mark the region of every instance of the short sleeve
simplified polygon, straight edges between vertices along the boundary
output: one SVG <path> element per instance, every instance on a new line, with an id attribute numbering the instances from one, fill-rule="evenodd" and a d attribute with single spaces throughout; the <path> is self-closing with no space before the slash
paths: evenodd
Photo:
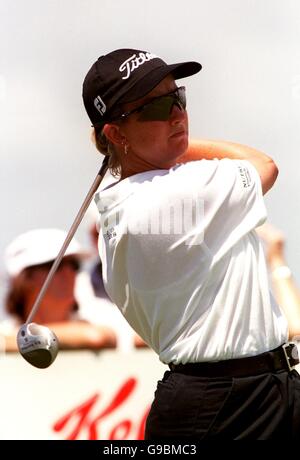
<path id="1" fill-rule="evenodd" d="M 207 239 L 211 240 L 220 245 L 226 244 L 233 245 L 240 239 L 265 221 L 266 217 L 266 209 L 262 193 L 261 181 L 258 173 L 256 169 L 250 162 L 243 160 L 234 160 L 224 159 L 218 161 L 218 165 L 211 183 L 207 186 L 204 199 L 205 205 L 205 213 L 207 221 Z"/>
<path id="2" fill-rule="evenodd" d="M 204 203 L 204 238 L 208 247 L 214 247 L 214 253 L 223 245 L 232 245 L 238 240 L 264 222 L 266 218 L 266 210 L 262 193 L 261 181 L 257 169 L 249 162 L 244 160 L 217 159 L 213 160 L 202 160 L 189 163 L 178 169 L 183 182 L 188 182 L 190 188 L 197 189 L 200 198 Z"/>

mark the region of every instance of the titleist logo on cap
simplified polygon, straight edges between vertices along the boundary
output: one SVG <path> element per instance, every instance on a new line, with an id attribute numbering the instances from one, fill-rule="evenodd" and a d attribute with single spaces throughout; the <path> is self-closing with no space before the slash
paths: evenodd
<path id="1" fill-rule="evenodd" d="M 122 74 L 122 72 L 126 72 L 126 75 L 121 78 L 123 79 L 128 79 L 133 71 L 146 62 L 157 57 L 156 55 L 151 53 L 147 52 L 146 53 L 140 52 L 138 56 L 134 54 L 126 60 L 120 65 L 119 70 Z"/>

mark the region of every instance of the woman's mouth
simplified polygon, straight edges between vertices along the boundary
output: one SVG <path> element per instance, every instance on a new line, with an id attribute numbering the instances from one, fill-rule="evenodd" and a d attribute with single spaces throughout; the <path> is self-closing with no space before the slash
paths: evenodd
<path id="1" fill-rule="evenodd" d="M 170 137 L 174 138 L 181 137 L 186 135 L 186 131 L 181 129 L 182 130 L 179 130 L 177 131 L 172 134 L 171 135 Z"/>

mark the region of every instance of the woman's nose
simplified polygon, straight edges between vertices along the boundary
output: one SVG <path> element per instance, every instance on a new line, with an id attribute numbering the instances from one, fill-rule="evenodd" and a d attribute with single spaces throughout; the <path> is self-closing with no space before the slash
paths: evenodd
<path id="1" fill-rule="evenodd" d="M 186 116 L 186 110 L 182 108 L 179 104 L 174 104 L 171 111 L 170 117 L 170 121 L 173 123 L 177 123 L 183 120 Z"/>

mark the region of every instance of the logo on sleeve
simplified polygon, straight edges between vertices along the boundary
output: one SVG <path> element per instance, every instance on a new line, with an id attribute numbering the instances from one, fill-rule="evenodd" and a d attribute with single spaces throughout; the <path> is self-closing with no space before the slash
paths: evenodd
<path id="1" fill-rule="evenodd" d="M 242 179 L 243 187 L 246 188 L 250 187 L 252 180 L 248 168 L 244 166 L 238 165 L 238 169 L 241 179 Z"/>

